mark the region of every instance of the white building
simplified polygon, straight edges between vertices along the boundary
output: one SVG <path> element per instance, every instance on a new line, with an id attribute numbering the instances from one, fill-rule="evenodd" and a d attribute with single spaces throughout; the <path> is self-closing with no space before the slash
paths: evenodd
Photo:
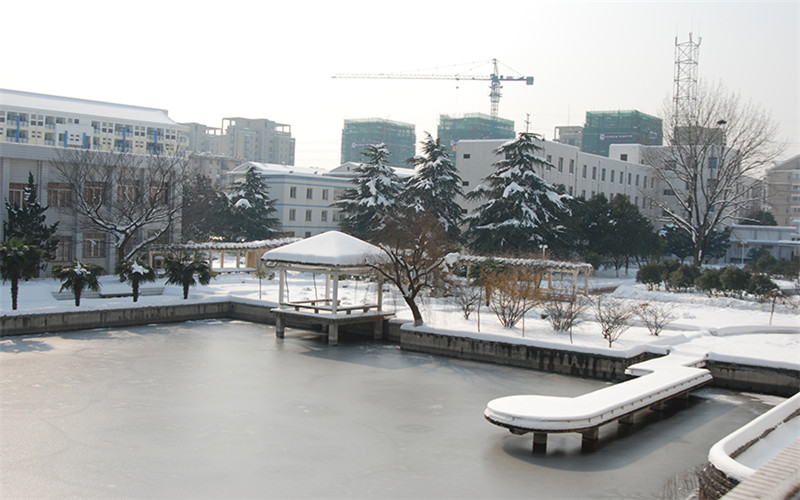
<path id="1" fill-rule="evenodd" d="M 589 199 L 596 195 L 603 194 L 609 199 L 618 194 L 626 195 L 632 203 L 636 205 L 644 215 L 655 222 L 660 212 L 655 209 L 649 201 L 658 191 L 658 182 L 651 166 L 635 162 L 584 153 L 578 147 L 549 141 L 541 141 L 539 144 L 545 149 L 539 154 L 554 165 L 537 173 L 545 180 L 554 185 L 563 185 L 569 195 Z M 493 151 L 508 140 L 464 140 L 458 142 L 456 154 L 456 165 L 463 182 L 463 189 L 466 194 L 480 184 L 494 169 L 493 164 L 500 159 Z M 462 200 L 464 209 L 471 211 L 480 203 Z"/>
<path id="2" fill-rule="evenodd" d="M 333 176 L 323 170 L 313 168 L 251 162 L 245 162 L 234 169 L 227 175 L 230 183 L 241 181 L 251 168 L 257 171 L 267 186 L 270 198 L 275 200 L 276 216 L 279 220 L 282 231 L 290 236 L 308 237 L 328 231 L 339 229 L 339 211 L 332 206 L 343 190 L 351 187 L 349 177 Z"/>
<path id="3" fill-rule="evenodd" d="M 733 224 L 730 240 L 731 244 L 728 251 L 728 262 L 744 264 L 749 260 L 748 254 L 755 249 L 764 250 L 776 259 L 797 260 L 800 256 L 800 221 L 795 220 L 796 226 L 769 226 Z"/>
<path id="4" fill-rule="evenodd" d="M 124 152 L 136 154 L 164 154 L 173 155 L 186 149 L 188 127 L 179 124 L 170 119 L 165 110 L 18 91 L 0 89 L 0 142 L 48 146 L 69 147 Z"/>
<path id="5" fill-rule="evenodd" d="M 767 171 L 766 178 L 766 202 L 769 209 L 775 217 L 778 224 L 787 226 L 793 224 L 795 220 L 800 220 L 800 154 L 795 156 L 776 165 Z"/>

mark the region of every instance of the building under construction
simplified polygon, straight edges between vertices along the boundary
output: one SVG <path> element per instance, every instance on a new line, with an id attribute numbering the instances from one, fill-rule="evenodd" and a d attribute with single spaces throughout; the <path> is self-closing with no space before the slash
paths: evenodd
<path id="1" fill-rule="evenodd" d="M 663 138 L 662 119 L 637 111 L 631 111 L 610 111 L 586 112 L 586 122 L 583 130 L 581 151 L 607 157 L 609 153 L 609 145 L 614 144 L 662 145 Z"/>
<path id="2" fill-rule="evenodd" d="M 342 134 L 341 157 L 341 163 L 354 162 L 359 163 L 363 161 L 362 154 L 369 145 L 385 144 L 390 153 L 388 165 L 400 167 L 414 167 L 406 161 L 415 156 L 415 126 L 411 124 L 376 118 L 374 119 L 345 119 Z"/>
<path id="3" fill-rule="evenodd" d="M 461 140 L 502 139 L 510 139 L 515 138 L 514 121 L 500 118 L 493 120 L 491 116 L 480 113 L 471 113 L 459 118 L 441 114 L 437 131 L 438 137 L 442 145 L 453 151 L 457 142 Z"/>

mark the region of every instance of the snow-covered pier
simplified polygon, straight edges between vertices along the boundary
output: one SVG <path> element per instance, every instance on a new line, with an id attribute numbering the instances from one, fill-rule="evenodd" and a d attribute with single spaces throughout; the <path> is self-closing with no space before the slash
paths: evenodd
<path id="1" fill-rule="evenodd" d="M 498 398 L 489 402 L 483 416 L 490 422 L 508 429 L 511 433 L 520 435 L 533 432 L 533 451 L 545 451 L 548 433 L 576 432 L 582 434 L 583 449 L 591 449 L 598 439 L 599 427 L 616 420 L 622 425 L 632 424 L 635 412 L 649 408 L 660 409 L 666 401 L 678 397 L 688 397 L 689 392 L 712 381 L 712 377 L 708 370 L 687 366 L 682 362 L 676 362 L 634 379 L 613 385 L 576 397 L 559 397 L 536 395 L 521 395 Z M 640 366 L 636 373 L 650 370 L 646 367 Z"/>

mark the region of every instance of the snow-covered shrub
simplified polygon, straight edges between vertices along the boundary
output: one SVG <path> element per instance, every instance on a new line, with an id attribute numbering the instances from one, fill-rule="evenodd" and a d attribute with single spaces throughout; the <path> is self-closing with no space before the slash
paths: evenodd
<path id="1" fill-rule="evenodd" d="M 571 341 L 572 330 L 574 326 L 581 322 L 587 304 L 578 296 L 569 295 L 565 297 L 551 296 L 543 311 L 543 315 L 556 333 L 561 332 L 569 332 Z"/>
<path id="2" fill-rule="evenodd" d="M 750 273 L 747 271 L 736 266 L 731 265 L 724 268 L 721 273 L 720 278 L 723 292 L 727 295 L 733 294 L 741 296 L 747 288 L 750 280 Z"/>
<path id="3" fill-rule="evenodd" d="M 482 297 L 482 291 L 481 287 L 471 284 L 468 279 L 464 280 L 453 280 L 450 290 L 454 303 L 460 307 L 464 319 L 469 320 L 470 315 L 477 307 Z"/>
<path id="4" fill-rule="evenodd" d="M 752 274 L 748 283 L 746 292 L 759 298 L 759 300 L 764 301 L 779 291 L 779 286 L 765 274 L 760 273 Z"/>
<path id="5" fill-rule="evenodd" d="M 199 282 L 202 285 L 208 285 L 215 274 L 210 267 L 203 254 L 198 254 L 193 256 L 189 254 L 185 254 L 179 257 L 168 256 L 165 261 L 165 274 L 167 278 L 166 284 L 173 284 L 181 286 L 183 290 L 183 298 L 188 300 L 189 288 Z"/>
<path id="6" fill-rule="evenodd" d="M 492 290 L 489 307 L 497 316 L 502 325 L 506 328 L 512 328 L 534 307 L 541 303 L 543 299 L 541 287 L 542 274 L 528 269 L 522 268 L 513 268 L 509 270 L 486 274 L 483 285 Z"/>
<path id="7" fill-rule="evenodd" d="M 633 308 L 620 301 L 609 299 L 601 295 L 596 300 L 594 306 L 594 315 L 595 319 L 600 326 L 602 335 L 608 341 L 608 347 L 611 348 L 613 343 L 629 328 L 628 322 L 634 313 Z"/>
<path id="8" fill-rule="evenodd" d="M 700 268 L 693 265 L 683 264 L 674 271 L 669 274 L 668 282 L 671 289 L 686 290 L 690 288 L 694 285 L 695 281 L 700 275 Z"/>
<path id="9" fill-rule="evenodd" d="M 710 296 L 718 294 L 722 289 L 721 278 L 721 270 L 714 268 L 705 268 L 700 275 L 695 281 L 695 285 L 697 289 L 706 293 Z"/>
<path id="10" fill-rule="evenodd" d="M 637 306 L 634 310 L 636 315 L 648 329 L 653 336 L 658 336 L 664 328 L 677 317 L 674 313 L 675 305 L 671 303 L 658 302 L 660 303 L 644 303 Z"/>
<path id="11" fill-rule="evenodd" d="M 636 277 L 636 281 L 646 285 L 648 290 L 652 291 L 654 288 L 658 288 L 662 282 L 663 267 L 661 263 L 657 262 L 651 262 L 642 265 L 637 272 Z"/>

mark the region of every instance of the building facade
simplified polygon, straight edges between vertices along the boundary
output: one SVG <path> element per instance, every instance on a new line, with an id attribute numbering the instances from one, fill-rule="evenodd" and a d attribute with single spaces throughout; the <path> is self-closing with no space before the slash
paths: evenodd
<path id="1" fill-rule="evenodd" d="M 186 150 L 188 128 L 171 120 L 165 110 L 9 90 L 0 89 L 0 142 L 46 146 L 70 147 L 96 150 L 124 152 L 141 155 L 150 154 L 176 155 Z"/>
<path id="2" fill-rule="evenodd" d="M 800 154 L 776 165 L 768 170 L 766 174 L 766 205 L 775 218 L 778 224 L 782 226 L 794 225 L 796 220 L 800 220 Z"/>
<path id="3" fill-rule="evenodd" d="M 627 196 L 631 202 L 637 206 L 642 214 L 655 223 L 660 213 L 650 201 L 658 193 L 659 187 L 657 179 L 651 167 L 647 165 L 585 153 L 575 146 L 542 140 L 539 144 L 544 148 L 540 156 L 554 166 L 548 168 L 544 168 L 537 172 L 544 180 L 554 185 L 562 185 L 569 195 L 589 199 L 602 193 L 609 199 L 618 194 Z M 474 190 L 494 169 L 493 164 L 500 159 L 493 151 L 507 141 L 503 140 L 468 141 L 459 141 L 456 165 L 462 180 L 464 193 Z M 461 200 L 462 206 L 467 211 L 473 211 L 480 203 Z"/>
<path id="4" fill-rule="evenodd" d="M 289 165 L 295 165 L 295 140 L 291 135 L 291 126 L 266 119 L 253 119 L 237 117 L 232 118 L 223 118 L 222 125 L 223 135 L 221 136 L 222 154 L 240 159 L 244 161 Z"/>
<path id="5" fill-rule="evenodd" d="M 608 156 L 610 144 L 638 144 L 660 146 L 663 141 L 662 119 L 637 111 L 604 111 L 586 112 L 586 119 L 581 138 L 581 151 L 588 153 L 601 156 Z"/>
<path id="6" fill-rule="evenodd" d="M 275 217 L 279 220 L 281 229 L 287 236 L 310 237 L 331 230 L 339 230 L 339 212 L 332 204 L 339 198 L 343 190 L 352 186 L 348 177 L 333 176 L 319 169 L 252 162 L 246 162 L 233 169 L 228 176 L 230 183 L 241 181 L 251 168 L 257 171 L 268 188 L 270 198 L 275 201 Z"/>
<path id="7" fill-rule="evenodd" d="M 440 115 L 437 131 L 437 136 L 443 146 L 448 147 L 450 151 L 455 151 L 457 143 L 461 140 L 511 139 L 515 137 L 514 121 L 500 118 L 492 120 L 491 116 L 480 113 L 472 113 L 459 117 L 453 117 L 446 115 Z"/>
<path id="8" fill-rule="evenodd" d="M 366 146 L 384 143 L 388 149 L 390 154 L 388 163 L 393 166 L 402 167 L 411 167 L 406 161 L 416 155 L 416 143 L 415 126 L 411 124 L 376 118 L 374 119 L 351 119 L 345 120 L 342 132 L 341 155 L 341 164 L 349 162 L 359 163 L 363 161 L 362 155 Z"/>

